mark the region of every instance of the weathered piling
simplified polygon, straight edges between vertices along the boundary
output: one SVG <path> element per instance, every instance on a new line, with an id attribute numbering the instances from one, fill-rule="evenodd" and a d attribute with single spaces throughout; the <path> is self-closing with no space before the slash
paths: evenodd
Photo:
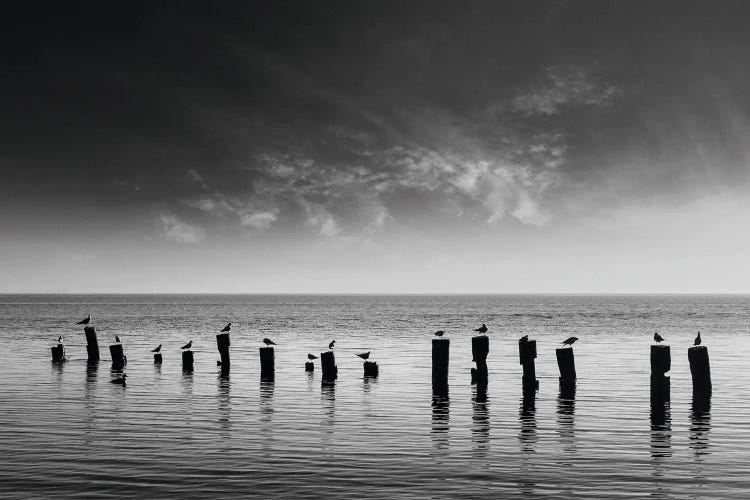
<path id="1" fill-rule="evenodd" d="M 182 368 L 184 372 L 193 372 L 194 364 L 194 356 L 192 350 L 182 350 Z"/>
<path id="2" fill-rule="evenodd" d="M 650 355 L 651 367 L 651 375 L 655 376 L 659 375 L 662 376 L 671 369 L 671 360 L 670 347 L 666 345 L 651 345 Z"/>
<path id="3" fill-rule="evenodd" d="M 536 342 L 535 340 L 519 340 L 519 361 L 523 368 L 522 384 L 524 388 L 538 388 L 538 380 L 536 379 L 535 368 L 535 358 L 537 357 Z"/>
<path id="4" fill-rule="evenodd" d="M 58 345 L 51 347 L 52 361 L 55 362 L 61 362 L 66 360 L 65 355 L 64 345 L 60 342 Z"/>
<path id="5" fill-rule="evenodd" d="M 229 352 L 230 342 L 229 333 L 221 333 L 216 335 L 217 346 L 220 356 L 220 360 L 217 364 L 220 366 L 221 374 L 224 376 L 228 375 L 230 370 L 230 357 Z"/>
<path id="6" fill-rule="evenodd" d="M 335 358 L 333 351 L 322 352 L 320 356 L 322 371 L 322 382 L 331 382 L 337 379 L 338 369 L 336 365 Z"/>
<path id="7" fill-rule="evenodd" d="M 693 386 L 693 392 L 711 393 L 712 387 L 708 351 L 706 346 L 693 346 L 688 349 L 688 356 L 692 378 Z"/>
<path id="8" fill-rule="evenodd" d="M 275 356 L 273 347 L 259 347 L 261 371 L 261 379 L 265 381 L 270 381 L 274 380 L 275 372 Z"/>
<path id="9" fill-rule="evenodd" d="M 94 327 L 86 326 L 88 327 L 84 327 L 84 332 L 86 337 L 87 343 L 87 347 L 88 363 L 94 363 L 100 361 L 100 356 L 98 342 L 96 332 Z"/>
<path id="10" fill-rule="evenodd" d="M 127 363 L 127 359 L 124 353 L 122 344 L 113 344 L 109 346 L 112 362 L 112 368 L 116 370 L 124 367 Z"/>
<path id="11" fill-rule="evenodd" d="M 662 375 L 652 375 L 650 378 L 651 382 L 650 387 L 650 392 L 651 420 L 652 428 L 659 428 L 666 425 L 669 415 L 671 384 L 670 378 Z"/>
<path id="12" fill-rule="evenodd" d="M 472 370 L 472 384 L 487 385 L 488 377 L 488 370 L 486 361 L 489 350 L 489 339 L 485 334 L 480 336 L 474 336 L 472 339 L 472 359 L 476 364 L 476 368 Z"/>
<path id="13" fill-rule="evenodd" d="M 309 361 L 305 363 L 305 371 L 308 372 L 313 372 L 314 370 L 314 363 L 311 361 Z"/>
<path id="14" fill-rule="evenodd" d="M 559 381 L 561 386 L 575 383 L 577 377 L 575 367 L 574 355 L 572 347 L 565 348 L 560 348 L 556 349 L 556 355 L 560 373 Z"/>
<path id="15" fill-rule="evenodd" d="M 364 371 L 364 377 L 378 377 L 379 373 L 379 368 L 377 362 L 371 361 L 365 361 L 363 365 Z"/>
<path id="16" fill-rule="evenodd" d="M 154 364 L 162 364 L 162 354 L 160 353 L 154 353 Z"/>
<path id="17" fill-rule="evenodd" d="M 449 356 L 450 340 L 443 338 L 436 338 L 432 340 L 432 376 L 433 394 L 440 395 L 447 394 L 449 365 Z"/>

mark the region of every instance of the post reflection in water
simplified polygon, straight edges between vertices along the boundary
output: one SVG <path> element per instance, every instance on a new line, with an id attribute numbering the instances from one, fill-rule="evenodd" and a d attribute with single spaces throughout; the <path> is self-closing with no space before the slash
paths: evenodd
<path id="1" fill-rule="evenodd" d="M 269 451 L 273 449 L 274 435 L 273 417 L 274 411 L 273 401 L 274 391 L 274 380 L 261 380 L 260 385 L 259 414 L 259 426 L 263 444 L 261 448 L 265 451 Z"/>
<path id="2" fill-rule="evenodd" d="M 96 407 L 95 402 L 98 371 L 98 363 L 87 363 L 86 368 L 86 374 L 84 390 L 85 414 L 84 418 L 86 425 L 84 435 L 84 445 L 91 445 L 93 436 L 96 431 Z"/>
<path id="3" fill-rule="evenodd" d="M 432 409 L 431 430 L 430 435 L 435 449 L 438 453 L 438 456 L 447 456 L 449 445 L 448 433 L 449 427 L 449 410 L 450 402 L 446 392 L 444 393 L 433 394 L 432 401 Z"/>
<path id="4" fill-rule="evenodd" d="M 572 461 L 577 450 L 576 444 L 574 423 L 576 388 L 576 383 L 561 385 L 557 403 L 557 416 L 558 432 L 563 452 L 567 459 L 560 463 L 563 465 L 572 465 Z"/>
<path id="5" fill-rule="evenodd" d="M 489 410 L 489 403 L 487 395 L 487 384 L 478 384 L 473 387 L 472 404 L 472 420 L 473 424 L 472 431 L 472 440 L 474 444 L 474 451 L 476 456 L 481 457 L 486 456 L 489 448 L 489 435 L 490 431 Z"/>
<path id="6" fill-rule="evenodd" d="M 519 491 L 525 495 L 535 495 L 536 483 L 534 479 L 536 475 L 529 460 L 535 451 L 535 444 L 538 439 L 536 429 L 537 429 L 535 400 L 536 398 L 536 390 L 534 386 L 523 388 L 519 408 L 519 415 L 520 429 L 518 437 L 520 446 L 521 456 L 521 473 L 518 484 Z"/>
<path id="7" fill-rule="evenodd" d="M 652 461 L 652 472 L 653 490 L 650 497 L 659 498 L 671 498 L 671 491 L 669 487 L 668 478 L 663 468 L 666 459 L 672 456 L 671 443 L 671 413 L 670 390 L 670 378 L 660 375 L 651 376 L 650 414 L 651 430 L 650 450 Z"/>
<path id="8" fill-rule="evenodd" d="M 711 418 L 710 414 L 711 406 L 711 393 L 706 394 L 699 392 L 694 392 L 692 401 L 690 418 L 691 420 L 689 440 L 690 440 L 689 446 L 694 452 L 697 461 L 704 461 L 703 456 L 709 454 L 709 436 L 711 425 Z"/>
<path id="9" fill-rule="evenodd" d="M 217 379 L 217 411 L 219 427 L 224 438 L 229 438 L 231 427 L 231 385 L 229 377 L 220 375 Z"/>
<path id="10" fill-rule="evenodd" d="M 335 419 L 335 382 L 332 381 L 321 384 L 321 401 L 323 408 L 323 417 L 321 424 L 322 447 L 327 456 L 332 457 L 335 455 L 335 448 L 333 445 L 333 439 Z"/>

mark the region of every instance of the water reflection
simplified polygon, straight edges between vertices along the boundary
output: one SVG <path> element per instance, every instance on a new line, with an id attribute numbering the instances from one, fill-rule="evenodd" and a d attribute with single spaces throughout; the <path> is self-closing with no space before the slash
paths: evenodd
<path id="1" fill-rule="evenodd" d="M 536 408 L 536 391 L 535 387 L 527 388 L 523 389 L 519 407 L 519 414 L 520 430 L 518 436 L 521 454 L 521 467 L 522 473 L 518 482 L 519 491 L 525 495 L 535 495 L 536 483 L 534 479 L 536 475 L 531 459 L 535 451 L 535 445 L 538 439 L 537 435 Z"/>
<path id="2" fill-rule="evenodd" d="M 576 444 L 574 423 L 576 387 L 575 383 L 568 385 L 561 385 L 557 403 L 557 426 L 563 453 L 570 455 L 570 460 L 566 460 L 562 465 L 572 465 L 572 459 L 577 449 Z"/>
<path id="3" fill-rule="evenodd" d="M 489 403 L 486 389 L 486 385 L 479 384 L 473 387 L 472 404 L 472 441 L 474 445 L 475 456 L 482 457 L 486 456 L 489 446 L 490 421 L 489 416 Z"/>
<path id="4" fill-rule="evenodd" d="M 96 402 L 95 404 L 98 372 L 98 363 L 87 363 L 86 374 L 84 389 L 84 409 L 85 407 L 84 418 L 85 425 L 84 434 L 84 445 L 91 445 L 96 433 Z"/>
<path id="5" fill-rule="evenodd" d="M 437 395 L 433 395 L 432 402 L 431 438 L 435 449 L 440 452 L 439 455 L 447 455 L 449 446 L 448 429 L 449 431 L 449 412 L 450 402 L 448 396 Z"/>
<path id="6" fill-rule="evenodd" d="M 657 498 L 667 498 L 671 496 L 670 485 L 664 481 L 668 479 L 664 469 L 665 459 L 672 456 L 671 441 L 671 423 L 670 378 L 659 375 L 651 376 L 650 395 L 650 409 L 651 431 L 650 449 L 652 460 L 652 474 L 653 489 L 650 496 Z"/>
<path id="7" fill-rule="evenodd" d="M 703 460 L 702 455 L 709 455 L 709 435 L 711 427 L 711 418 L 710 414 L 711 406 L 711 395 L 698 392 L 693 394 L 690 417 L 691 423 L 690 425 L 689 446 L 694 452 L 696 458 L 699 462 Z"/>
<path id="8" fill-rule="evenodd" d="M 330 457 L 335 456 L 335 448 L 333 445 L 333 441 L 335 418 L 335 382 L 328 382 L 321 385 L 321 401 L 323 408 L 323 418 L 321 422 L 322 430 L 322 447 L 325 454 Z"/>
<path id="9" fill-rule="evenodd" d="M 217 411 L 219 427 L 223 437 L 228 438 L 231 427 L 231 396 L 230 392 L 231 388 L 231 383 L 229 378 L 220 375 L 217 380 Z"/>
<path id="10" fill-rule="evenodd" d="M 274 408 L 273 399 L 275 386 L 273 380 L 264 380 L 260 382 L 259 419 L 260 435 L 262 439 L 262 444 L 261 449 L 269 452 L 274 449 L 274 427 L 273 422 Z"/>

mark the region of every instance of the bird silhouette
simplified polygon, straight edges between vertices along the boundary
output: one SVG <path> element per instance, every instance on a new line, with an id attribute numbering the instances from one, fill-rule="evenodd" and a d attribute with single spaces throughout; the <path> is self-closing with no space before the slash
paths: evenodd
<path id="1" fill-rule="evenodd" d="M 76 323 L 78 325 L 86 325 L 90 323 L 91 319 L 91 315 L 89 314 L 86 318 Z"/>
<path id="2" fill-rule="evenodd" d="M 700 345 L 702 341 L 700 332 L 700 330 L 694 340 L 694 346 L 696 346 Z"/>
<path id="3" fill-rule="evenodd" d="M 232 324 L 230 321 L 224 328 L 219 331 L 222 332 L 229 332 L 231 330 L 231 326 Z"/>
<path id="4" fill-rule="evenodd" d="M 151 350 L 152 353 L 159 353 L 161 351 L 162 345 L 163 344 L 159 344 L 157 347 Z"/>
<path id="5" fill-rule="evenodd" d="M 61 344 L 63 343 L 63 338 L 64 337 L 60 336 L 58 338 L 58 343 Z"/>
<path id="6" fill-rule="evenodd" d="M 441 330 L 437 330 L 439 331 L 434 332 L 434 335 L 440 337 L 442 337 L 445 333 L 445 331 Z"/>
<path id="7" fill-rule="evenodd" d="M 659 332 L 656 332 L 655 331 L 653 339 L 654 337 L 655 342 L 659 343 L 665 340 L 662 336 L 657 333 Z"/>
<path id="8" fill-rule="evenodd" d="M 277 345 L 276 343 L 269 339 L 268 338 L 264 338 L 262 341 L 264 344 L 268 346 L 273 345 Z"/>
<path id="9" fill-rule="evenodd" d="M 115 342 L 117 343 L 121 343 L 121 341 L 119 335 L 116 335 L 115 338 Z"/>
<path id="10" fill-rule="evenodd" d="M 307 356 L 307 357 L 309 360 L 313 360 L 318 359 L 318 356 L 316 356 L 312 354 L 308 353 Z"/>
<path id="11" fill-rule="evenodd" d="M 562 342 L 562 344 L 573 346 L 571 345 L 576 342 L 579 339 L 573 335 Z"/>
<path id="12" fill-rule="evenodd" d="M 367 352 L 363 353 L 357 353 L 356 355 L 362 359 L 365 360 L 369 359 L 371 350 Z"/>
<path id="13" fill-rule="evenodd" d="M 484 324 L 482 324 L 482 326 L 474 330 L 474 331 L 479 333 L 481 334 L 485 334 L 488 330 L 487 326 Z"/>
<path id="14" fill-rule="evenodd" d="M 528 335 L 523 335 L 519 340 L 519 342 L 527 342 L 529 338 Z"/>
<path id="15" fill-rule="evenodd" d="M 126 382 L 127 374 L 123 374 L 120 378 L 118 378 L 111 380 L 111 383 L 120 385 L 125 386 L 126 384 Z"/>
<path id="16" fill-rule="evenodd" d="M 333 349 L 334 347 L 334 345 L 336 341 L 334 340 L 333 340 L 329 343 L 328 347 L 329 349 Z"/>
<path id="17" fill-rule="evenodd" d="M 186 349 L 190 349 L 192 346 L 193 342 L 192 340 L 188 342 L 188 343 L 181 347 L 181 349 L 186 350 Z"/>

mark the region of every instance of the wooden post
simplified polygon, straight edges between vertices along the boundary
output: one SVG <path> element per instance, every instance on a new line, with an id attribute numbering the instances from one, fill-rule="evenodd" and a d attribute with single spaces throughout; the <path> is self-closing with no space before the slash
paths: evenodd
<path id="1" fill-rule="evenodd" d="M 58 345 L 51 347 L 52 359 L 53 362 L 61 362 L 66 360 L 65 355 L 64 346 L 61 342 Z"/>
<path id="2" fill-rule="evenodd" d="M 268 381 L 274 380 L 275 373 L 275 361 L 274 348 L 269 346 L 259 348 L 261 369 L 261 380 Z"/>
<path id="3" fill-rule="evenodd" d="M 666 345 L 651 345 L 650 357 L 651 363 L 651 376 L 662 376 L 671 369 L 671 360 L 670 347 Z"/>
<path id="4" fill-rule="evenodd" d="M 565 348 L 560 348 L 556 349 L 556 355 L 560 373 L 560 377 L 559 379 L 560 385 L 568 385 L 574 383 L 577 377 L 575 367 L 574 355 L 572 347 Z"/>
<path id="5" fill-rule="evenodd" d="M 666 423 L 668 402 L 671 400 L 670 394 L 671 384 L 670 378 L 662 375 L 653 375 L 650 377 L 651 381 L 650 390 L 651 395 L 650 399 L 651 407 L 651 421 L 652 427 L 657 427 L 662 426 Z"/>
<path id="6" fill-rule="evenodd" d="M 364 377 L 377 377 L 379 374 L 379 368 L 377 362 L 371 361 L 365 361 L 363 366 L 364 368 Z"/>
<path id="7" fill-rule="evenodd" d="M 94 327 L 87 326 L 83 328 L 86 336 L 87 344 L 88 363 L 95 363 L 99 361 L 100 357 L 98 344 L 96 332 Z"/>
<path id="8" fill-rule="evenodd" d="M 447 395 L 448 389 L 449 357 L 450 340 L 442 338 L 434 338 L 432 341 L 432 382 L 434 395 Z"/>
<path id="9" fill-rule="evenodd" d="M 192 350 L 182 350 L 182 368 L 184 372 L 193 372 L 194 364 L 194 358 Z"/>
<path id="10" fill-rule="evenodd" d="M 160 353 L 154 353 L 154 364 L 162 364 L 162 354 Z"/>
<path id="11" fill-rule="evenodd" d="M 320 354 L 322 373 L 322 378 L 323 382 L 327 382 L 333 381 L 337 379 L 338 369 L 336 365 L 335 358 L 333 351 L 328 351 Z"/>
<path id="12" fill-rule="evenodd" d="M 118 370 L 123 368 L 127 363 L 127 359 L 124 353 L 122 344 L 113 344 L 109 346 L 112 360 L 112 369 Z"/>
<path id="13" fill-rule="evenodd" d="M 305 363 L 305 371 L 308 372 L 313 372 L 314 370 L 314 363 L 311 361 L 309 361 Z"/>
<path id="14" fill-rule="evenodd" d="M 217 363 L 220 367 L 221 375 L 226 377 L 229 373 L 230 369 L 230 357 L 229 352 L 230 342 L 229 333 L 221 333 L 216 335 L 217 346 L 220 356 L 221 360 Z"/>
<path id="15" fill-rule="evenodd" d="M 706 346 L 693 346 L 688 349 L 688 355 L 693 385 L 693 392 L 710 393 L 712 389 L 708 351 Z"/>
<path id="16" fill-rule="evenodd" d="M 537 357 L 536 342 L 535 340 L 528 340 L 526 341 L 519 341 L 519 359 L 523 369 L 522 384 L 524 388 L 529 388 L 538 389 L 538 380 L 536 379 L 535 368 L 535 358 Z"/>
<path id="17" fill-rule="evenodd" d="M 472 373 L 472 383 L 487 385 L 488 379 L 488 370 L 486 361 L 489 350 L 489 339 L 485 334 L 480 336 L 474 336 L 472 339 L 472 352 L 473 360 L 476 364 L 476 368 Z"/>

